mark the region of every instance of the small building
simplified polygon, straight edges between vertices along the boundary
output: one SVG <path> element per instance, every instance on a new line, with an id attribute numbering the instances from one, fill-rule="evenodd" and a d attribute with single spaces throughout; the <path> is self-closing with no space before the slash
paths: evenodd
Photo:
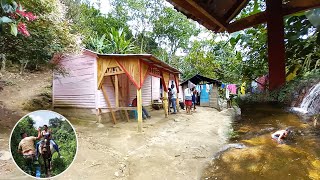
<path id="1" fill-rule="evenodd" d="M 129 120 L 127 110 L 137 110 L 138 114 L 139 130 L 141 130 L 142 116 L 141 107 L 151 105 L 153 101 L 160 98 L 160 86 L 162 86 L 164 97 L 166 97 L 169 84 L 170 81 L 178 82 L 180 72 L 176 69 L 161 61 L 152 55 L 148 54 L 99 54 L 85 49 L 82 54 L 66 56 L 56 56 L 55 59 L 59 59 L 59 65 L 67 74 L 63 74 L 56 72 L 53 75 L 53 108 L 79 108 L 90 109 L 92 113 L 96 113 L 100 122 L 102 113 L 111 113 L 113 122 L 116 123 L 116 116 L 115 112 L 120 111 L 124 111 L 127 119 Z M 131 101 L 137 97 L 138 107 L 130 107 Z M 179 89 L 176 90 L 179 94 Z M 163 99 L 166 103 L 166 98 Z"/>
<path id="2" fill-rule="evenodd" d="M 200 92 L 200 106 L 208 107 L 212 107 L 217 109 L 219 110 L 220 109 L 218 101 L 219 98 L 218 87 L 221 86 L 221 81 L 220 81 L 213 79 L 197 74 L 192 77 L 186 80 L 180 84 L 181 88 L 183 90 L 187 88 L 189 83 L 190 82 L 196 85 L 196 89 Z"/>

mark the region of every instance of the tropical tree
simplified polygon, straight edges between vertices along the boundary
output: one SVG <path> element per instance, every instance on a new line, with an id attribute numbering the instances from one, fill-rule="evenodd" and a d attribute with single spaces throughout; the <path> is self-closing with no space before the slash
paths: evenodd
<path id="1" fill-rule="evenodd" d="M 41 14 L 36 21 L 27 24 L 31 36 L 27 38 L 23 36 L 15 37 L 6 33 L 1 32 L 0 41 L 1 53 L 4 53 L 8 59 L 14 64 L 20 64 L 20 72 L 22 73 L 25 68 L 36 69 L 41 65 L 47 65 L 55 52 L 73 52 L 78 49 L 79 45 L 76 35 L 71 33 L 71 29 L 65 17 L 64 5 L 58 0 L 21 0 L 20 3 L 27 10 L 32 10 L 36 14 Z"/>
<path id="2" fill-rule="evenodd" d="M 122 54 L 129 53 L 133 52 L 135 48 L 134 46 L 131 38 L 129 39 L 125 38 L 127 37 L 125 31 L 124 33 L 123 29 L 116 30 L 115 28 L 111 28 L 111 33 L 110 31 L 109 36 L 107 42 L 107 51 L 111 53 L 118 54 Z"/>
<path id="3" fill-rule="evenodd" d="M 177 52 L 178 48 L 185 49 L 187 48 L 190 42 L 190 38 L 198 35 L 200 31 L 196 26 L 194 23 L 192 23 L 183 15 L 170 7 L 165 7 L 159 16 L 153 21 L 154 25 L 153 33 L 156 38 L 157 42 L 166 46 L 168 50 L 169 54 L 169 57 L 171 57 Z M 169 62 L 170 64 L 170 59 Z"/>
<path id="4" fill-rule="evenodd" d="M 106 35 L 105 34 L 100 37 L 94 36 L 96 37 L 90 37 L 90 40 L 88 44 L 87 43 L 87 48 L 99 53 L 105 53 L 107 48 L 107 46 L 105 42 L 106 38 L 105 39 Z"/>
<path id="5" fill-rule="evenodd" d="M 155 0 L 151 1 L 143 0 L 113 0 L 112 3 L 116 8 L 116 14 L 119 15 L 120 13 L 125 14 L 130 14 L 130 16 L 126 16 L 126 20 L 128 24 L 130 24 L 131 29 L 135 32 L 135 41 L 139 48 L 139 53 L 143 53 L 148 51 L 148 45 L 155 39 L 152 37 L 153 25 L 153 20 L 161 14 L 164 7 L 164 0 Z"/>
<path id="6" fill-rule="evenodd" d="M 191 47 L 188 51 L 188 53 L 183 59 L 178 66 L 183 73 L 183 78 L 186 79 L 196 74 L 201 74 L 209 77 L 218 79 L 224 82 L 230 82 L 236 83 L 241 81 L 241 78 L 238 77 L 242 75 L 242 69 L 241 69 L 243 62 L 239 52 L 234 51 L 233 47 L 229 43 L 225 41 L 218 40 L 216 35 L 212 37 L 205 40 L 195 41 L 193 42 Z"/>

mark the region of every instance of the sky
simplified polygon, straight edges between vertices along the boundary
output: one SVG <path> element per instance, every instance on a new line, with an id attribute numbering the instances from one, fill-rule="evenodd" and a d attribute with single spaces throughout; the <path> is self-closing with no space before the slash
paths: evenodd
<path id="1" fill-rule="evenodd" d="M 65 120 L 65 118 L 57 113 L 55 113 L 51 111 L 42 110 L 40 111 L 36 111 L 29 114 L 29 118 L 30 116 L 35 122 L 34 126 L 36 129 L 40 126 L 47 125 L 49 124 L 49 119 L 56 118 L 56 117 L 60 118 L 64 118 L 62 119 Z"/>
<path id="2" fill-rule="evenodd" d="M 109 0 L 100 0 L 101 6 L 100 4 L 101 9 L 100 9 L 103 14 L 106 14 L 110 12 L 111 10 L 111 5 Z M 99 1 L 97 0 L 90 0 L 90 2 L 91 2 L 96 6 L 94 7 L 98 8 L 98 5 L 96 3 Z"/>

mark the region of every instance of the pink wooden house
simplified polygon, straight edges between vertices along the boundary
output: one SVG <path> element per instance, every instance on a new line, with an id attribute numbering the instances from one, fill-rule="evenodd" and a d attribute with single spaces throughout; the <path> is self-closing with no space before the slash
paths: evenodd
<path id="1" fill-rule="evenodd" d="M 65 107 L 91 109 L 93 113 L 98 113 L 98 114 L 121 110 L 130 110 L 129 106 L 133 100 L 137 95 L 138 90 L 142 91 L 141 96 L 143 106 L 150 106 L 154 100 L 160 99 L 160 84 L 162 84 L 163 89 L 166 93 L 169 82 L 177 82 L 180 72 L 149 54 L 128 54 L 124 55 L 116 54 L 98 54 L 88 50 L 84 50 L 81 55 L 63 56 L 59 57 L 59 65 L 63 68 L 66 73 L 65 75 L 55 72 L 53 76 L 53 108 L 67 108 Z"/>

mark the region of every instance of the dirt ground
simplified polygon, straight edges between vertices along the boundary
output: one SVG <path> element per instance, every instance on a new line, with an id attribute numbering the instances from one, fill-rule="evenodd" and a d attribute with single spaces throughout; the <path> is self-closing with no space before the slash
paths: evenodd
<path id="1" fill-rule="evenodd" d="M 199 179 L 203 170 L 212 157 L 226 142 L 232 118 L 233 111 L 229 109 L 220 112 L 211 108 L 199 107 L 192 115 L 188 115 L 183 111 L 175 115 L 171 115 L 165 119 L 163 110 L 151 112 L 152 118 L 143 123 L 143 133 L 137 133 L 137 122 L 121 122 L 115 125 L 110 123 L 106 124 L 98 124 L 92 121 L 74 120 L 71 121 L 77 132 L 79 145 L 76 159 L 69 169 L 60 176 L 54 179 L 162 179 Z M 4 100 L 2 91 L 0 100 L 4 104 L 1 109 L 10 115 L 10 123 L 5 123 L 9 118 L 2 115 L 0 117 L 0 179 L 29 179 L 21 171 L 16 168 L 12 160 L 8 154 L 8 140 L 10 135 L 10 131 L 18 117 L 22 117 L 23 112 L 16 109 Z"/>

